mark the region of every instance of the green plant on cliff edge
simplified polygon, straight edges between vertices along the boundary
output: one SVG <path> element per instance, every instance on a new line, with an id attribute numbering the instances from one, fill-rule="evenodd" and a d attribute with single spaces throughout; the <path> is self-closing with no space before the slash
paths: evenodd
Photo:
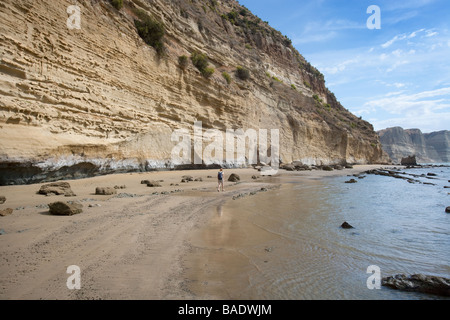
<path id="1" fill-rule="evenodd" d="M 201 53 L 197 52 L 193 52 L 191 55 L 191 60 L 193 64 L 201 73 L 205 78 L 210 78 L 215 71 L 214 68 L 208 67 L 208 59 L 206 55 L 206 54 Z"/>
<path id="2" fill-rule="evenodd" d="M 178 61 L 179 65 L 182 70 L 185 70 L 187 68 L 188 64 L 188 57 L 185 55 L 181 55 L 183 56 L 179 56 Z"/>
<path id="3" fill-rule="evenodd" d="M 226 81 L 228 85 L 229 84 L 231 83 L 231 77 L 227 72 L 223 72 L 222 75 Z"/>
<path id="4" fill-rule="evenodd" d="M 143 11 L 139 9 L 136 13 L 139 19 L 134 19 L 135 26 L 139 35 L 144 41 L 146 43 L 154 48 L 159 56 L 163 56 L 165 49 L 164 40 L 163 40 L 165 33 L 165 28 L 163 24 L 153 19 L 149 16 Z"/>
<path id="5" fill-rule="evenodd" d="M 110 0 L 111 4 L 118 10 L 120 10 L 123 6 L 123 0 Z"/>

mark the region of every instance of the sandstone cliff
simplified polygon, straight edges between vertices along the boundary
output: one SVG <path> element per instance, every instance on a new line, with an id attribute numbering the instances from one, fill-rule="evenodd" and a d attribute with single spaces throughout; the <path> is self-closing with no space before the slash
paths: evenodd
<path id="1" fill-rule="evenodd" d="M 69 177 L 81 177 L 100 173 L 173 167 L 171 152 L 175 144 L 171 140 L 171 133 L 178 128 L 192 129 L 194 121 L 203 121 L 203 129 L 280 129 L 280 157 L 284 163 L 299 160 L 308 164 L 367 163 L 387 161 L 378 138 L 371 125 L 349 113 L 326 87 L 322 74 L 308 63 L 292 46 L 289 40 L 234 1 L 196 0 L 126 0 L 119 10 L 106 0 L 53 1 L 47 0 L 4 0 L 0 5 L 0 184 L 25 183 Z M 137 31 L 136 23 L 143 12 L 164 27 L 163 48 L 146 44 Z M 215 72 L 207 78 L 189 61 L 182 69 L 178 61 L 181 56 L 190 57 L 193 52 L 204 53 Z M 80 8 L 79 29 L 68 28 L 68 19 L 73 19 L 73 13 L 67 10 L 73 4 Z M 237 65 L 249 70 L 249 79 L 236 76 Z M 222 75 L 225 71 L 229 76 L 229 81 Z"/>
<path id="2" fill-rule="evenodd" d="M 419 163 L 443 163 L 450 162 L 450 131 L 442 131 L 424 134 L 418 129 L 404 129 L 400 127 L 395 127 L 378 131 L 383 148 L 388 154 L 394 162 L 399 163 L 403 157 L 414 155 Z"/>

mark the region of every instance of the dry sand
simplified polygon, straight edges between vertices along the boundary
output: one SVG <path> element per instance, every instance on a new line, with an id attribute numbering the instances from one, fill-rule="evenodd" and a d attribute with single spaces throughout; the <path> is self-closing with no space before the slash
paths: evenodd
<path id="1" fill-rule="evenodd" d="M 215 232 L 217 224 L 231 224 L 237 222 L 221 218 L 220 208 L 234 197 L 252 192 L 261 192 L 261 188 L 266 188 L 269 193 L 280 181 L 275 177 L 262 177 L 254 181 L 251 176 L 259 173 L 253 169 L 229 169 L 225 174 L 238 173 L 242 180 L 238 183 L 225 182 L 225 192 L 217 192 L 216 170 L 138 173 L 112 175 L 68 181 L 77 196 L 73 197 L 39 195 L 37 192 L 42 184 L 0 187 L 0 195 L 7 199 L 0 209 L 14 208 L 13 214 L 0 218 L 0 299 L 227 299 L 235 297 L 229 291 L 243 284 L 232 270 L 246 270 L 245 260 L 239 259 L 228 250 L 221 250 L 216 239 L 221 238 L 220 246 L 233 247 L 233 242 L 246 240 Z M 323 171 L 289 172 L 280 169 L 281 176 L 292 175 L 306 179 L 318 179 L 339 175 L 350 175 L 381 166 L 355 166 L 355 168 L 329 172 Z M 56 201 L 78 201 L 83 204 L 83 213 L 71 216 L 54 216 L 49 214 L 47 204 Z M 67 286 L 67 267 L 77 265 L 81 271 L 81 290 L 69 290 Z M 118 195 L 106 196 L 95 195 L 95 187 L 111 187 L 125 185 L 126 189 L 118 189 Z M 152 180 L 163 180 L 161 188 L 150 188 L 140 182 L 145 179 Z M 202 182 L 180 183 L 183 174 L 203 178 Z M 252 233 L 254 239 L 267 236 L 260 230 L 241 230 L 242 235 Z M 214 248 L 217 254 L 205 256 L 203 261 L 201 252 L 204 247 Z M 203 285 L 205 277 L 217 280 L 209 284 L 207 292 Z"/>

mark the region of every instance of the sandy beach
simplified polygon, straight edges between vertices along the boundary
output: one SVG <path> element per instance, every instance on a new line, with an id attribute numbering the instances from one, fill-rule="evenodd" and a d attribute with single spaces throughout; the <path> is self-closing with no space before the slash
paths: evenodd
<path id="1" fill-rule="evenodd" d="M 42 184 L 0 187 L 0 195 L 6 197 L 6 202 L 0 205 L 0 211 L 9 208 L 15 209 L 12 214 L 0 218 L 0 299 L 66 299 L 228 299 L 241 298 L 234 293 L 245 283 L 235 273 L 252 267 L 233 249 L 234 245 L 247 241 L 257 242 L 274 236 L 252 225 L 239 224 L 236 217 L 229 219 L 221 214 L 221 208 L 228 203 L 237 203 L 242 195 L 248 198 L 253 195 L 255 200 L 265 192 L 271 192 L 280 186 L 278 177 L 261 177 L 253 180 L 252 175 L 260 175 L 255 169 L 225 169 L 226 179 L 232 173 L 238 174 L 242 180 L 237 183 L 225 182 L 225 192 L 217 192 L 216 170 L 151 172 L 110 175 L 68 181 L 76 197 L 65 197 L 61 195 L 45 196 L 37 193 Z M 278 171 L 281 176 L 293 175 L 301 179 L 319 179 L 340 175 L 351 175 L 382 166 L 378 165 L 365 165 L 343 170 L 325 171 L 317 170 L 296 172 Z M 47 205 L 56 201 L 77 201 L 83 205 L 83 212 L 72 216 L 56 216 L 50 214 Z M 67 268 L 74 265 L 81 269 L 81 289 L 71 291 L 67 285 Z M 108 196 L 95 194 L 96 187 L 127 186 L 117 190 L 117 194 Z M 162 186 L 153 188 L 141 183 L 144 179 L 160 181 Z M 182 175 L 189 175 L 203 180 L 181 183 Z M 235 205 L 235 210 L 239 211 L 239 205 Z"/>

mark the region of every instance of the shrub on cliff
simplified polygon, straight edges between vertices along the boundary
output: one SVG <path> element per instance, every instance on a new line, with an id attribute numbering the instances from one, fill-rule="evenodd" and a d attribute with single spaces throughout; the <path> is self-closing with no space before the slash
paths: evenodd
<path id="1" fill-rule="evenodd" d="M 202 72 L 208 65 L 208 60 L 206 55 L 202 53 L 197 52 L 193 52 L 191 55 L 191 60 L 193 64 L 198 70 Z"/>
<path id="2" fill-rule="evenodd" d="M 231 77 L 227 72 L 223 72 L 222 75 L 226 81 L 228 85 L 229 84 L 231 83 Z"/>
<path id="3" fill-rule="evenodd" d="M 215 72 L 214 68 L 208 67 L 208 59 L 206 55 L 206 54 L 201 53 L 197 52 L 193 52 L 191 55 L 191 60 L 194 66 L 200 71 L 203 76 L 207 78 L 211 77 L 214 72 Z"/>
<path id="4" fill-rule="evenodd" d="M 179 56 L 178 61 L 179 65 L 182 70 L 185 70 L 187 68 L 188 64 L 188 57 L 185 55 L 181 55 L 183 56 Z"/>
<path id="5" fill-rule="evenodd" d="M 205 68 L 202 72 L 202 74 L 205 78 L 209 78 L 214 74 L 215 70 L 215 69 L 211 67 L 209 67 Z"/>
<path id="6" fill-rule="evenodd" d="M 159 56 L 163 55 L 165 48 L 163 39 L 165 34 L 165 28 L 163 24 L 153 19 L 141 10 L 136 13 L 140 19 L 134 19 L 135 26 L 139 35 L 144 41 L 146 43 L 154 48 L 157 52 Z"/>
<path id="7" fill-rule="evenodd" d="M 239 79 L 244 80 L 244 81 L 249 79 L 250 77 L 250 73 L 248 69 L 241 67 L 243 66 L 238 66 L 236 71 L 236 75 Z"/>
<path id="8" fill-rule="evenodd" d="M 123 6 L 123 0 L 110 0 L 111 4 L 118 10 L 120 10 Z"/>

